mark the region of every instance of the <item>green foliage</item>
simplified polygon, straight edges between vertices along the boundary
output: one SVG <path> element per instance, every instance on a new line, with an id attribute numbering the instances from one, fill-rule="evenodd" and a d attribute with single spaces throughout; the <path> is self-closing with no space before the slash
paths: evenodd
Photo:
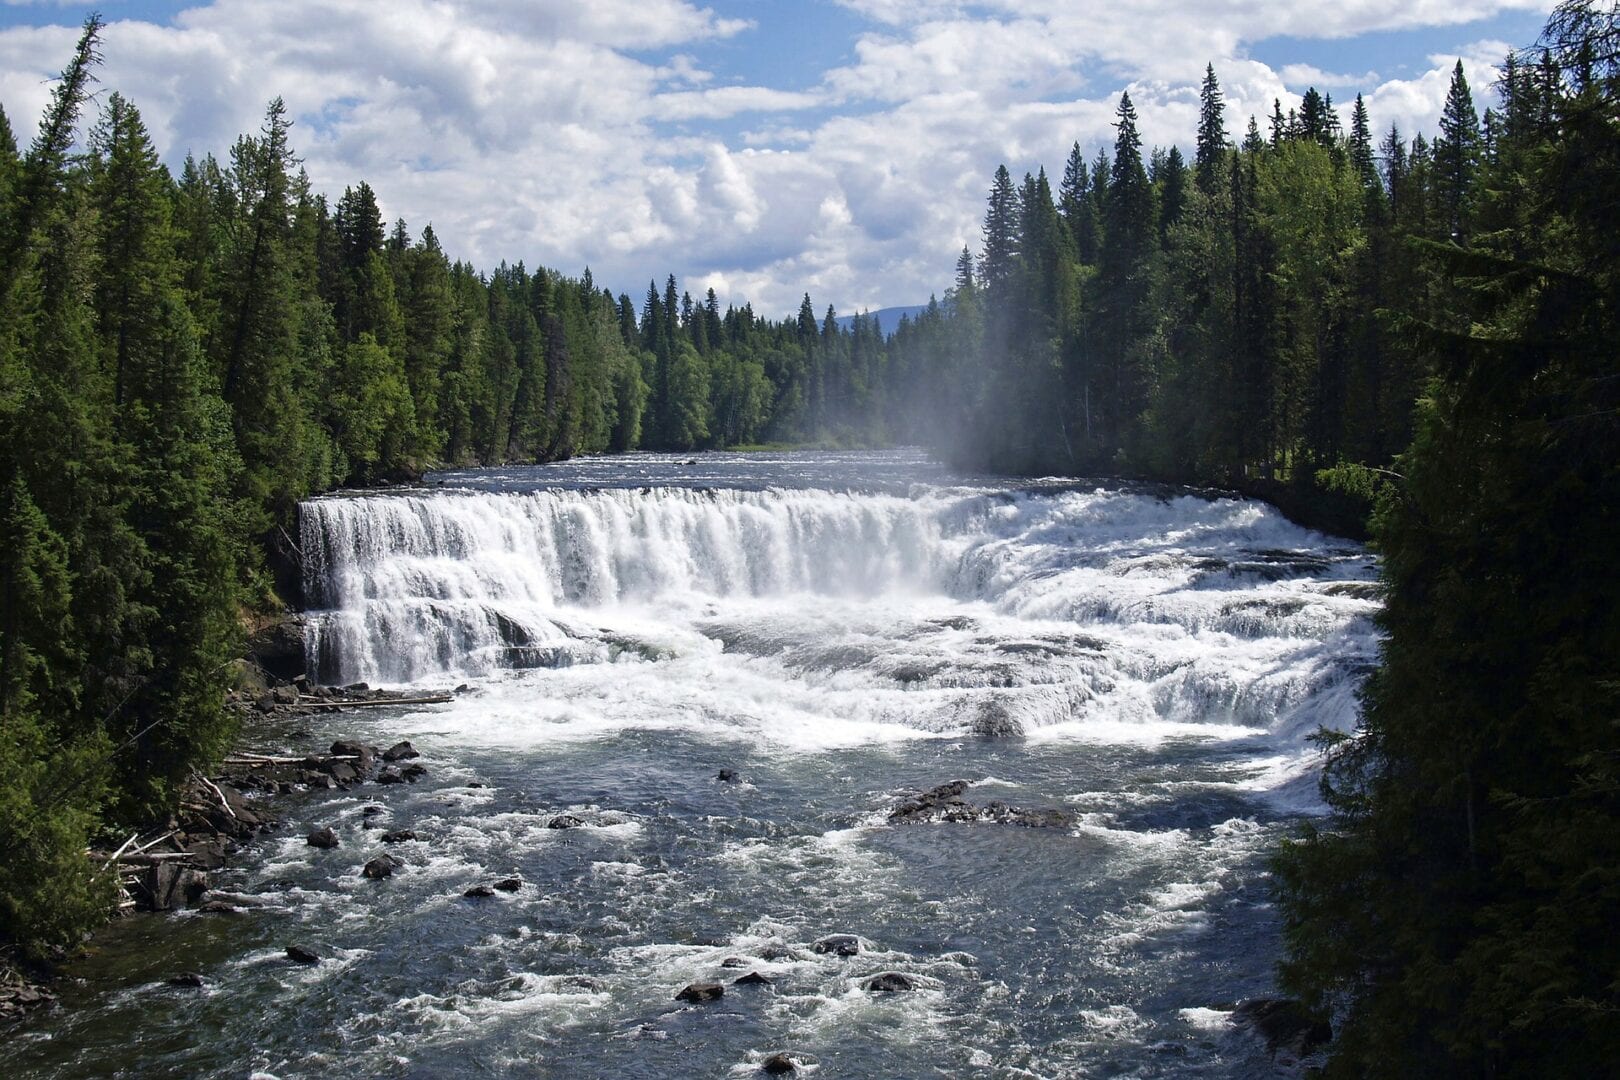
<path id="1" fill-rule="evenodd" d="M 1620 275 L 1612 193 L 1620 183 L 1620 80 L 1612 56 L 1601 76 L 1582 76 L 1580 43 L 1566 41 L 1552 124 L 1518 130 L 1479 176 L 1483 199 L 1474 248 L 1429 245 L 1441 289 L 1461 310 L 1414 316 L 1409 324 L 1437 372 L 1418 411 L 1415 442 L 1400 460 L 1400 479 L 1383 487 L 1376 529 L 1385 560 L 1384 665 L 1367 686 L 1362 731 L 1331 749 L 1323 788 L 1335 813 L 1329 828 L 1307 833 L 1283 852 L 1278 864 L 1290 950 L 1284 978 L 1310 1002 L 1339 1012 L 1341 1031 L 1334 1075 L 1602 1075 L 1620 1051 L 1620 950 L 1611 931 L 1620 907 L 1620 583 L 1613 565 L 1614 508 L 1620 505 L 1620 394 L 1612 356 Z M 1615 33 L 1614 11 L 1595 21 L 1591 5 L 1565 4 L 1550 25 Z"/>

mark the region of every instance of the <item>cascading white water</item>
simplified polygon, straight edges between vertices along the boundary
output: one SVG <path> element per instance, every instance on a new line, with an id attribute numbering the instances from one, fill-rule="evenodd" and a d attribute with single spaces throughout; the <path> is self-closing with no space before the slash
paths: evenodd
<path id="1" fill-rule="evenodd" d="M 1027 732 L 1081 722 L 1096 732 L 1124 726 L 1167 733 L 1193 726 L 1295 734 L 1349 721 L 1356 678 L 1373 656 L 1371 564 L 1367 556 L 1294 526 L 1260 503 L 1111 489 L 1014 491 L 918 486 L 905 495 L 820 490 L 585 489 L 352 496 L 314 500 L 302 512 L 311 653 L 324 679 L 405 682 L 489 674 L 505 669 L 668 659 L 717 641 L 738 663 L 688 674 L 722 698 L 736 680 L 775 673 L 786 700 L 815 698 L 854 720 L 928 731 Z"/>

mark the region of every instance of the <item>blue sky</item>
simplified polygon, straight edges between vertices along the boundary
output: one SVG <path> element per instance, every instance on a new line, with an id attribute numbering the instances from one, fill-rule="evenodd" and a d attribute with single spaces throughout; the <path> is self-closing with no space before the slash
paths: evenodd
<path id="1" fill-rule="evenodd" d="M 449 253 L 487 267 L 504 259 L 580 272 L 634 296 L 672 271 L 696 295 L 706 288 L 775 316 L 793 312 L 803 291 L 844 311 L 920 302 L 948 285 L 956 252 L 977 242 L 985 190 L 996 166 L 1058 173 L 1073 141 L 1091 155 L 1112 137 L 1113 104 L 1129 88 L 1149 143 L 1191 145 L 1198 78 L 1213 61 L 1230 105 L 1229 131 L 1315 84 L 1344 106 L 1365 92 L 1377 127 L 1432 131 L 1454 62 L 1462 58 L 1482 107 L 1504 50 L 1534 41 L 1549 0 L 1341 0 L 1336 4 L 1235 0 L 843 0 L 361 0 L 105 0 L 104 81 L 139 105 L 166 160 L 227 150 L 236 133 L 255 129 L 270 96 L 283 95 L 295 115 L 295 143 L 316 186 L 334 195 L 363 178 L 377 189 L 387 215 L 433 226 Z M 0 100 L 20 134 L 31 129 L 86 7 L 56 0 L 0 0 Z"/>

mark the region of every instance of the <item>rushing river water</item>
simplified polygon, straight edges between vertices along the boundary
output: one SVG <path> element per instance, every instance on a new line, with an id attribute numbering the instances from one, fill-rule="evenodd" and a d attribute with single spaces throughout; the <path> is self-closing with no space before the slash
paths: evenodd
<path id="1" fill-rule="evenodd" d="M 349 734 L 379 745 L 412 739 L 430 772 L 418 785 L 300 794 L 277 802 L 288 827 L 253 844 L 215 884 L 254 906 L 252 915 L 137 918 L 101 936 L 64 1008 L 15 1034 L 0 1054 L 7 1075 L 712 1077 L 753 1075 L 769 1053 L 793 1051 L 825 1077 L 1253 1076 L 1274 1070 L 1262 1044 L 1225 1022 L 1235 1001 L 1271 993 L 1280 934 L 1266 883 L 1266 853 L 1316 803 L 1309 733 L 1352 724 L 1357 684 L 1376 655 L 1374 563 L 1361 548 L 1295 527 L 1263 504 L 1172 490 L 955 478 L 915 456 L 897 453 L 650 456 L 441 475 L 438 487 L 314 500 L 302 512 L 312 667 L 326 681 L 473 687 L 448 705 L 309 718 L 302 729 L 249 732 L 255 748 L 303 752 Z M 903 795 L 955 779 L 972 781 L 969 799 L 1068 811 L 1069 827 L 888 823 Z M 419 839 L 392 848 L 407 864 L 389 881 L 363 880 L 360 865 L 383 850 L 372 826 L 414 829 Z M 868 993 L 859 980 L 882 970 L 917 976 L 912 992 Z M 722 1001 L 692 1006 L 673 1000 L 688 982 L 726 982 Z M 831 932 L 859 935 L 859 954 L 815 953 L 810 944 Z M 463 890 L 514 874 L 520 891 L 472 901 Z M 291 966 L 283 949 L 299 942 L 328 956 L 318 967 Z M 307 847 L 304 833 L 326 824 L 342 837 L 336 851 Z M 181 969 L 204 975 L 203 991 L 165 985 Z M 773 985 L 731 986 L 753 970 Z M 584 827 L 547 828 L 562 813 Z"/>

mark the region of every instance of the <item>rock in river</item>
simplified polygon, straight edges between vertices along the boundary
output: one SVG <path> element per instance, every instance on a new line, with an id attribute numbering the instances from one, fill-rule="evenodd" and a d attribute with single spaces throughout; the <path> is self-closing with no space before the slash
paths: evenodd
<path id="1" fill-rule="evenodd" d="M 382 757 L 383 761 L 390 763 L 417 758 L 420 754 L 409 741 L 401 741 L 383 752 Z"/>
<path id="2" fill-rule="evenodd" d="M 391 876 L 402 863 L 390 855 L 385 854 L 368 861 L 364 866 L 362 872 L 365 878 L 375 880 L 380 880 Z"/>
<path id="3" fill-rule="evenodd" d="M 705 1003 L 715 1001 L 723 997 L 724 991 L 722 986 L 717 983 L 693 983 L 682 989 L 676 996 L 676 1000 L 693 1003 Z"/>
<path id="4" fill-rule="evenodd" d="M 839 956 L 854 956 L 861 952 L 861 941 L 857 936 L 849 934 L 834 934 L 823 937 L 812 943 L 812 950 L 818 954 L 835 954 Z"/>
<path id="5" fill-rule="evenodd" d="M 338 847 L 340 843 L 339 838 L 333 829 L 329 827 L 324 827 L 310 832 L 307 837 L 307 845 L 322 849 L 333 849 Z"/>
<path id="6" fill-rule="evenodd" d="M 321 956 L 310 949 L 297 945 L 293 945 L 286 948 L 286 954 L 289 959 L 296 963 L 304 965 L 315 965 L 321 962 Z"/>

